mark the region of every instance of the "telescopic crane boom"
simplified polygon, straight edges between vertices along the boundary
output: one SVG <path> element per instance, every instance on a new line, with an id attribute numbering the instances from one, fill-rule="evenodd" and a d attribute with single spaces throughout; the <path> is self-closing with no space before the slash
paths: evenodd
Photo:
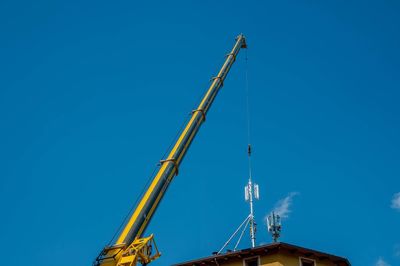
<path id="1" fill-rule="evenodd" d="M 179 167 L 189 147 L 204 121 L 209 110 L 225 79 L 241 48 L 247 48 L 245 38 L 241 33 L 236 39 L 235 45 L 231 51 L 227 56 L 225 61 L 217 76 L 213 77 L 212 82 L 205 95 L 196 109 L 192 111 L 191 117 L 169 154 L 165 160 L 160 161 L 161 165 L 153 180 L 115 242 L 112 246 L 106 246 L 95 260 L 94 265 L 101 266 L 133 266 L 139 263 L 145 265 L 160 256 L 156 246 L 152 234 L 148 237 L 142 237 L 155 211 L 174 176 L 178 174 Z"/>

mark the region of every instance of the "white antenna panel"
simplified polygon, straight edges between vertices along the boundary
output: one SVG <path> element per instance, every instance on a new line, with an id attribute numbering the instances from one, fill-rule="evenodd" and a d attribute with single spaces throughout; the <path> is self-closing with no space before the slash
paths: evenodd
<path id="1" fill-rule="evenodd" d="M 268 215 L 267 220 L 267 228 L 269 232 L 271 231 L 270 220 Z"/>
<path id="2" fill-rule="evenodd" d="M 245 186 L 245 200 L 248 201 L 249 199 L 249 190 L 248 186 Z"/>
<path id="3" fill-rule="evenodd" d="M 254 184 L 254 195 L 255 199 L 257 199 L 258 201 L 259 197 L 259 188 L 258 184 Z"/>

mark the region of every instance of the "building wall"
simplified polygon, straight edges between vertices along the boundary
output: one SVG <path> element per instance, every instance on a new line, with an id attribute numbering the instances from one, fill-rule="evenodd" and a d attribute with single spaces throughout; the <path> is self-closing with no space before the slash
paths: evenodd
<path id="1" fill-rule="evenodd" d="M 306 257 L 296 254 L 285 253 L 281 253 L 276 256 L 278 256 L 277 261 L 278 261 L 284 266 L 298 266 L 300 265 L 300 261 L 299 258 L 302 257 L 306 258 Z M 316 266 L 336 266 L 336 264 L 331 261 L 327 260 L 324 260 L 322 261 L 316 258 L 312 257 L 308 259 L 314 259 L 316 263 Z M 269 256 L 265 256 L 266 259 Z M 269 266 L 269 264 L 265 264 L 267 265 Z M 260 264 L 263 265 L 263 263 Z"/>
<path id="2" fill-rule="evenodd" d="M 283 264 L 282 263 L 282 256 L 279 254 L 270 254 L 272 255 L 264 256 L 260 256 L 260 265 L 265 266 L 287 266 Z M 243 266 L 243 262 L 242 265 Z"/>
<path id="3" fill-rule="evenodd" d="M 280 263 L 280 255 L 274 254 L 266 256 L 260 256 L 260 265 L 263 266 L 287 266 Z M 224 263 L 219 263 L 219 265 L 228 266 L 244 266 L 243 259 L 235 261 L 231 261 Z M 251 258 L 253 257 L 248 257 Z"/>
<path id="4" fill-rule="evenodd" d="M 264 256 L 260 256 L 260 265 L 263 266 L 299 266 L 300 263 L 299 258 L 300 256 L 297 254 L 283 254 L 279 253 L 281 254 L 272 254 Z M 315 258 L 311 258 L 309 259 L 314 259 L 316 262 L 316 266 L 336 266 L 336 264 L 330 261 L 326 260 L 322 261 Z M 244 266 L 243 261 L 244 260 L 240 260 L 236 261 L 231 261 L 224 263 L 220 263 L 221 266 Z"/>

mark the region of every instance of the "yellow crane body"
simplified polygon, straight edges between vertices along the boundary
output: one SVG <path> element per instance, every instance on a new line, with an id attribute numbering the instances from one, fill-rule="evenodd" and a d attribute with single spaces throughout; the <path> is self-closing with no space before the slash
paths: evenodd
<path id="1" fill-rule="evenodd" d="M 212 82 L 197 108 L 192 111 L 191 117 L 165 160 L 160 161 L 160 167 L 139 203 L 121 232 L 115 243 L 111 246 L 106 246 L 95 260 L 93 265 L 100 266 L 133 266 L 139 263 L 145 265 L 149 263 L 160 256 L 152 234 L 148 237 L 142 237 L 154 213 L 174 176 L 178 174 L 179 167 L 188 149 L 202 124 L 205 120 L 208 112 L 225 79 L 241 48 L 247 48 L 245 38 L 242 34 L 237 37 L 234 46 L 230 53 L 228 53 L 226 59 L 217 76 L 213 77 Z"/>

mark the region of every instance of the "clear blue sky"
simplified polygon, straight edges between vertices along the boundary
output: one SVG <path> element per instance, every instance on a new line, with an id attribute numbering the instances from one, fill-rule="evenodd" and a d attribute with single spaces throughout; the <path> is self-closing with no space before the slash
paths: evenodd
<path id="1" fill-rule="evenodd" d="M 396 1 L 142 1 L 4 1 L 0 2 L 0 247 L 3 253 L 1 265 L 33 265 L 38 266 L 89 265 L 117 228 L 145 184 L 154 167 L 171 142 L 181 124 L 209 84 L 208 80 L 218 70 L 236 35 L 243 32 L 248 38 L 249 76 L 254 154 L 254 179 L 260 184 L 261 199 L 256 206 L 258 226 L 258 244 L 271 242 L 262 220 L 279 200 L 294 192 L 298 193 L 293 199 L 288 217 L 284 221 L 282 241 L 347 257 L 356 266 L 374 266 L 380 258 L 389 265 L 400 265 L 400 212 L 391 201 L 400 190 L 400 96 L 400 3 Z M 163 255 L 153 266 L 166 265 L 209 255 L 220 247 L 246 215 L 248 207 L 243 199 L 243 187 L 247 180 L 244 57 L 241 53 L 181 167 L 179 176 L 172 183 L 147 232 L 154 233 Z M 241 248 L 249 247 L 247 237 Z"/>

